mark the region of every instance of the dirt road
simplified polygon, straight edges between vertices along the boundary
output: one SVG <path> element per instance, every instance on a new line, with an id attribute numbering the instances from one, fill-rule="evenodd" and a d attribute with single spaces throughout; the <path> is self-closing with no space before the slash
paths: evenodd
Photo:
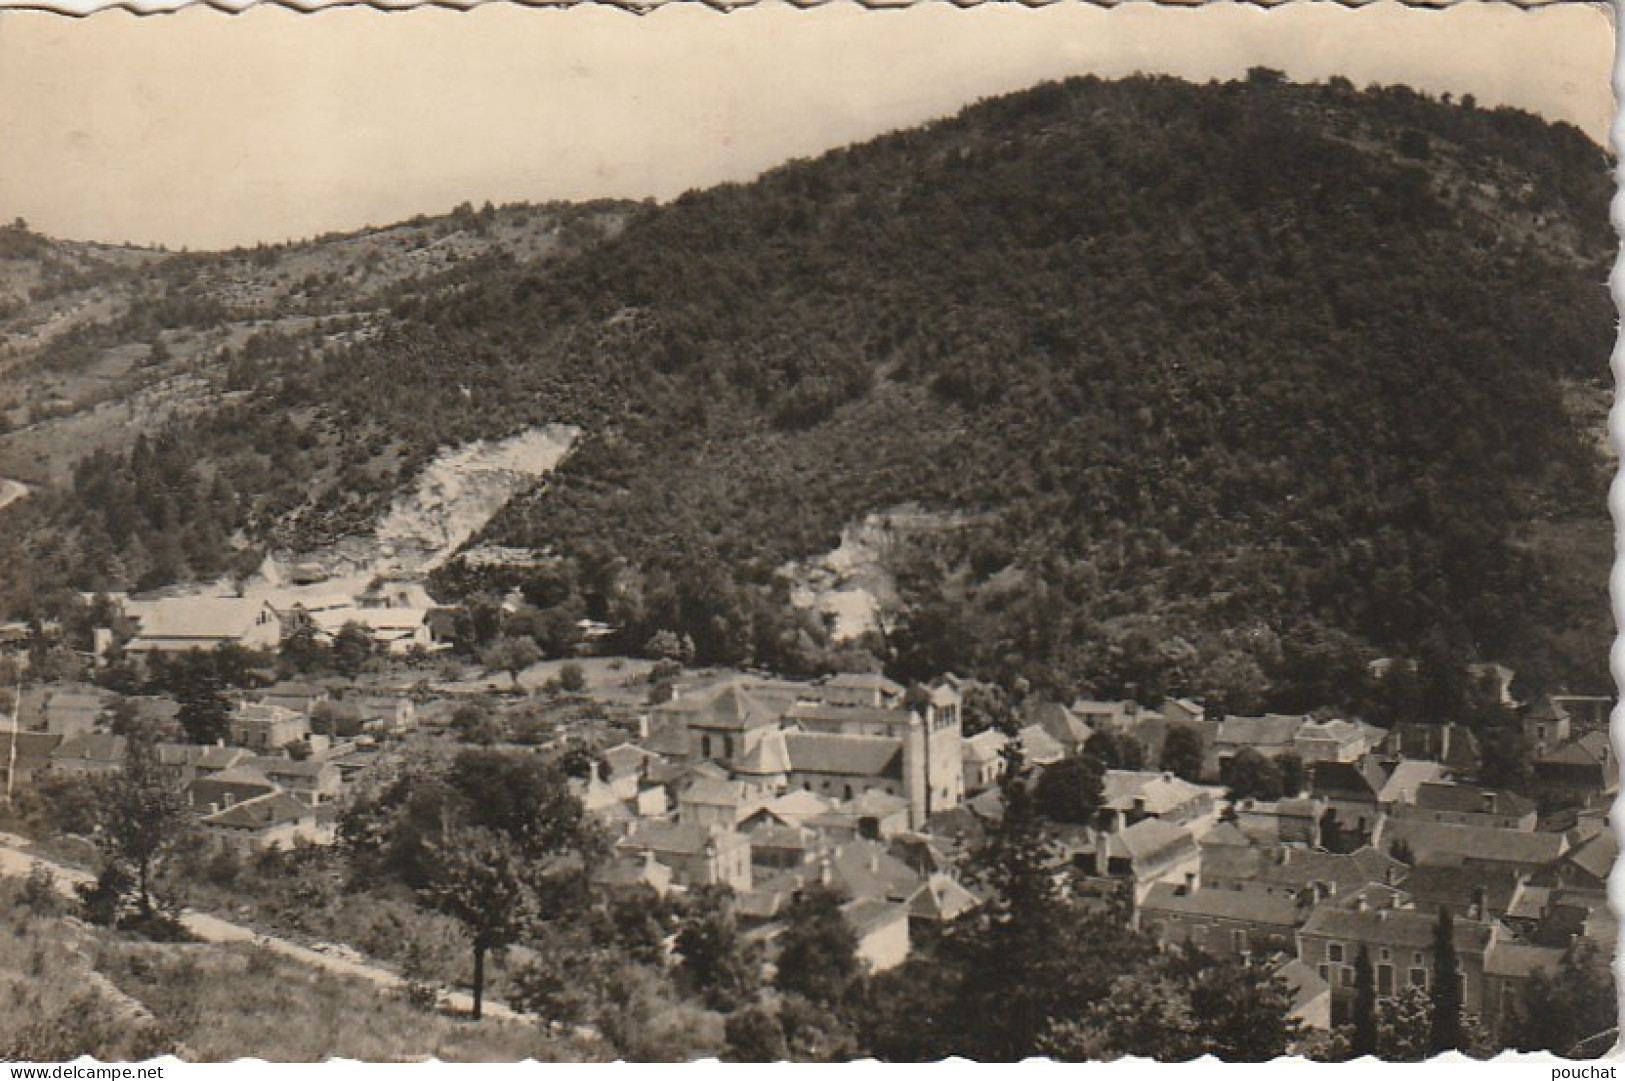
<path id="1" fill-rule="evenodd" d="M 249 928 L 206 913 L 186 909 L 180 918 L 184 927 L 201 941 L 213 943 L 253 943 L 280 955 L 335 974 L 369 980 L 383 992 L 401 988 L 404 982 L 398 974 L 372 964 L 318 951 L 280 937 L 266 935 Z M 63 893 L 72 896 L 74 886 L 94 880 L 87 872 L 29 853 L 29 841 L 16 835 L 0 832 L 0 876 L 26 877 L 35 865 L 42 865 L 51 871 Z M 482 1005 L 486 1019 L 527 1022 L 530 1018 L 488 998 Z M 453 991 L 443 993 L 442 1003 L 457 1013 L 469 1013 L 472 1008 L 472 996 L 464 992 Z"/>

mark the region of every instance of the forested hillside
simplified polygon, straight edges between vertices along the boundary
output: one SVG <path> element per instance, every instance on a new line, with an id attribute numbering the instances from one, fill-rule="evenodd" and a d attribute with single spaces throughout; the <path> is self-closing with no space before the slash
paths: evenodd
<path id="1" fill-rule="evenodd" d="M 262 347 L 231 370 L 230 395 L 129 456 L 87 458 L 71 487 L 0 523 L 59 559 L 28 571 L 41 583 L 152 572 L 113 515 L 191 490 L 186 529 L 218 529 L 197 551 L 240 529 L 242 545 L 320 539 L 365 518 L 436 446 L 555 420 L 583 428 L 583 442 L 548 486 L 508 507 L 488 539 L 551 549 L 561 559 L 520 583 L 538 604 L 609 619 L 634 651 L 660 628 L 690 635 L 702 661 L 752 661 L 790 670 L 829 661 L 817 630 L 788 614 L 780 565 L 834 547 L 842 526 L 896 504 L 960 514 L 954 528 L 911 536 L 891 556 L 904 603 L 872 650 L 903 677 L 950 669 L 1062 691 L 1220 693 L 1239 707 L 1306 708 L 1345 699 L 1365 660 L 1379 655 L 1507 661 L 1532 686 L 1606 687 L 1607 469 L 1591 424 L 1604 397 L 1615 316 L 1607 292 L 1609 159 L 1577 130 L 1518 112 L 1352 85 L 1296 86 L 1260 70 L 1243 82 L 1198 86 L 1170 79 L 1073 80 L 973 106 L 958 117 L 633 213 L 627 225 L 548 261 L 473 259 L 445 277 L 394 291 L 368 333 L 325 337 L 318 347 Z M 183 552 L 167 568 L 200 573 Z"/>

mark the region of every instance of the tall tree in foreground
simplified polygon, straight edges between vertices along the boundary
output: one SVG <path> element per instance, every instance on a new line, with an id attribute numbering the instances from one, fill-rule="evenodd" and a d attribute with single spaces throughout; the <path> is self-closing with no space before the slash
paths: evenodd
<path id="1" fill-rule="evenodd" d="M 482 1016 L 486 955 L 504 949 L 515 942 L 535 913 L 535 901 L 520 849 L 510 838 L 489 830 L 465 829 L 451 831 L 434 848 L 440 862 L 426 893 L 434 907 L 459 921 L 469 935 L 473 952 L 472 1017 L 478 1021 Z"/>
<path id="2" fill-rule="evenodd" d="M 1431 995 L 1429 1050 L 1431 1054 L 1461 1049 L 1463 1037 L 1462 1024 L 1462 987 L 1459 961 L 1454 940 L 1453 919 L 1448 907 L 1441 906 L 1434 932 L 1434 959 Z"/>
<path id="3" fill-rule="evenodd" d="M 1377 1054 L 1377 1005 L 1374 974 L 1368 947 L 1362 943 L 1357 953 L 1355 963 L 1355 996 L 1353 1016 L 1353 1027 L 1350 1050 L 1354 1057 Z"/>
<path id="4" fill-rule="evenodd" d="M 183 780 L 178 770 L 161 763 L 156 739 L 149 733 L 138 732 L 127 738 L 121 769 L 96 782 L 96 843 L 113 876 L 103 878 L 108 881 L 119 879 L 129 882 L 135 891 L 139 914 L 145 922 L 154 917 L 153 884 L 164 862 L 191 825 Z"/>
<path id="5" fill-rule="evenodd" d="M 828 887 L 815 886 L 806 890 L 792 905 L 787 915 L 787 925 L 779 940 L 780 949 L 775 985 L 781 991 L 799 994 L 814 1002 L 829 1006 L 839 1004 L 859 972 L 856 935 L 842 913 L 840 896 Z"/>

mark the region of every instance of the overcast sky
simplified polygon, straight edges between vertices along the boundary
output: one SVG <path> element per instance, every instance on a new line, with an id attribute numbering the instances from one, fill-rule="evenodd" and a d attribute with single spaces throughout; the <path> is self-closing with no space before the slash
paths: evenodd
<path id="1" fill-rule="evenodd" d="M 39 231 L 71 238 L 212 248 L 361 228 L 472 203 L 620 196 L 668 198 L 690 188 L 753 176 L 776 163 L 954 112 L 968 102 L 1067 74 L 1161 72 L 1202 79 L 1234 77 L 1260 63 L 1305 80 L 1343 73 L 1358 83 L 1399 82 L 1518 106 L 1579 125 L 1601 143 L 1611 115 L 1612 22 L 1600 6 L 1568 5 L 1526 12 L 1495 4 L 1466 3 L 1441 11 L 1299 3 L 1271 10 L 1225 5 L 1180 10 L 1135 3 L 1112 9 L 1065 1 L 1039 10 L 1000 4 L 962 10 L 941 2 L 882 12 L 838 4 L 805 11 L 768 4 L 725 15 L 691 4 L 641 17 L 589 6 L 560 11 L 492 4 L 465 13 L 433 9 L 391 14 L 352 8 L 301 16 L 277 7 L 231 16 L 196 8 L 157 18 L 107 12 L 84 20 L 0 10 L 0 221 L 22 216 Z"/>

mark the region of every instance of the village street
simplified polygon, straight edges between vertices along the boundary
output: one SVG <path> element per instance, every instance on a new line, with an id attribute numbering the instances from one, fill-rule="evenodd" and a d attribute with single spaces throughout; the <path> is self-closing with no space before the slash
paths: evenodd
<path id="1" fill-rule="evenodd" d="M 374 965 L 319 951 L 279 937 L 266 935 L 249 928 L 209 914 L 186 910 L 180 919 L 185 929 L 202 941 L 215 944 L 252 943 L 291 959 L 336 975 L 354 977 L 370 981 L 382 992 L 396 991 L 405 983 L 398 974 Z M 26 877 L 35 865 L 43 865 L 54 875 L 61 891 L 72 897 L 75 885 L 93 882 L 93 876 L 84 871 L 31 854 L 28 840 L 14 834 L 0 832 L 0 876 Z M 486 1019 L 525 1022 L 528 1018 L 500 1003 L 488 999 L 482 1004 Z M 472 1010 L 472 997 L 465 992 L 449 991 L 442 994 L 442 1004 L 453 1012 L 466 1013 Z"/>

